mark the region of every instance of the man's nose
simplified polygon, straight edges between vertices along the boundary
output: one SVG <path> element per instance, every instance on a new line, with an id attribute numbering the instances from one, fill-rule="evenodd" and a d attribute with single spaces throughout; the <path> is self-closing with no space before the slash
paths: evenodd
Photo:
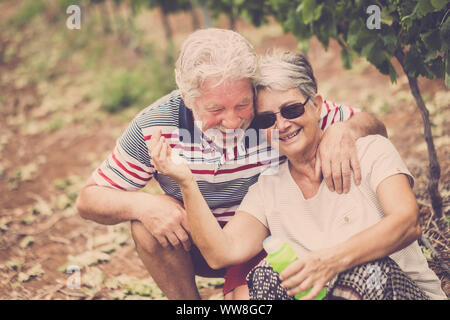
<path id="1" fill-rule="evenodd" d="M 228 112 L 230 113 L 227 113 L 222 121 L 222 126 L 223 126 L 228 129 L 237 129 L 239 128 L 241 123 L 241 119 L 238 115 L 233 112 Z"/>

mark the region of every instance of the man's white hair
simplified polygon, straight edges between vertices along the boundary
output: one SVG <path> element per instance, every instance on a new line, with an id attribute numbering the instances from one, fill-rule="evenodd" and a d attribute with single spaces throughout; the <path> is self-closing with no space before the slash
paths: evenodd
<path id="1" fill-rule="evenodd" d="M 194 99 L 200 95 L 200 89 L 205 80 L 213 78 L 217 78 L 216 86 L 227 80 L 235 80 L 247 78 L 253 81 L 257 68 L 257 58 L 252 45 L 242 36 L 234 31 L 222 29 L 209 28 L 196 31 L 187 38 L 182 45 L 179 56 L 176 63 L 175 74 L 176 83 L 186 99 L 185 103 L 193 103 Z"/>

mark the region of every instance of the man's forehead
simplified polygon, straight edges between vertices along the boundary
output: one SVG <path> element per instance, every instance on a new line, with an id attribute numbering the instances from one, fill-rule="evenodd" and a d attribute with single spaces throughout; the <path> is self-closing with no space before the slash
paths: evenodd
<path id="1" fill-rule="evenodd" d="M 241 103 L 248 102 L 248 103 L 252 102 L 253 98 L 253 90 L 251 81 L 248 79 L 243 79 L 235 80 L 229 79 L 231 80 L 225 80 L 219 83 L 212 80 L 208 80 L 200 87 L 199 91 L 200 95 L 199 95 L 198 99 L 209 104 L 215 104 L 219 103 L 225 99 L 231 99 Z"/>
<path id="2" fill-rule="evenodd" d="M 241 87 L 252 88 L 252 83 L 251 79 L 247 78 L 241 78 L 237 79 L 233 78 L 228 78 L 224 79 L 220 77 L 213 77 L 204 80 L 201 84 L 199 88 L 200 92 L 205 92 L 221 90 L 229 91 L 231 89 L 236 89 Z"/>

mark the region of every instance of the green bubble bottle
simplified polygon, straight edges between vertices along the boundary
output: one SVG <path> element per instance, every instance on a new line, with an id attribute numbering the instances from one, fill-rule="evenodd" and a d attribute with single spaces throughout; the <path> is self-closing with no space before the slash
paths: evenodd
<path id="1" fill-rule="evenodd" d="M 267 252 L 266 261 L 272 266 L 273 270 L 279 274 L 289 265 L 293 262 L 298 259 L 297 253 L 294 250 L 289 244 L 288 242 L 284 242 L 278 238 L 272 236 L 268 236 L 263 242 L 263 246 L 266 252 Z M 324 287 L 317 296 L 312 300 L 321 300 L 325 297 L 326 293 L 326 289 Z M 307 295 L 311 289 L 311 287 L 303 292 L 299 293 L 293 297 L 297 300 Z"/>

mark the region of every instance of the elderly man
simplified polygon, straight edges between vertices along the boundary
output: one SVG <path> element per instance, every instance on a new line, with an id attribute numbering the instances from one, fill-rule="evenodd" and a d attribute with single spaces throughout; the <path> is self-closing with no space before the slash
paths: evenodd
<path id="1" fill-rule="evenodd" d="M 187 162 L 210 209 L 222 227 L 230 220 L 249 188 L 268 167 L 273 168 L 287 159 L 273 153 L 265 142 L 256 135 L 246 134 L 255 128 L 252 122 L 254 115 L 254 96 L 253 81 L 257 73 L 257 57 L 248 41 L 233 31 L 217 29 L 207 29 L 194 32 L 183 42 L 176 66 L 176 81 L 179 89 L 158 100 L 137 115 L 119 139 L 112 153 L 93 173 L 83 188 L 77 202 L 77 209 L 82 217 L 104 224 L 115 224 L 131 220 L 131 230 L 138 254 L 152 277 L 169 299 L 200 299 L 195 282 L 195 274 L 210 277 L 225 277 L 224 293 L 226 299 L 248 299 L 248 290 L 245 278 L 250 269 L 262 259 L 263 252 L 246 263 L 215 271 L 209 267 L 197 248 L 191 244 L 186 214 L 182 202 L 182 194 L 177 184 L 167 176 L 155 170 L 148 147 L 151 136 L 162 134 L 171 147 Z M 340 193 L 348 191 L 350 184 L 350 169 L 354 172 L 355 182 L 359 184 L 360 172 L 356 154 L 355 141 L 358 137 L 379 133 L 386 135 L 384 126 L 369 114 L 324 101 L 326 107 L 319 124 L 326 131 L 319 148 L 322 172 L 329 188 Z M 160 195 L 138 192 L 154 176 L 166 194 Z"/>

